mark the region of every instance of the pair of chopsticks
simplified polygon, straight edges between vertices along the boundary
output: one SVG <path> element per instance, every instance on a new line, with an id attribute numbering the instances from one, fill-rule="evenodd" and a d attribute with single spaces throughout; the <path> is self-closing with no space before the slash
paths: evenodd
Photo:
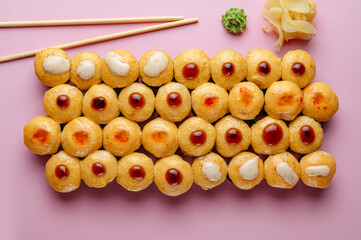
<path id="1" fill-rule="evenodd" d="M 189 24 L 198 22 L 198 18 L 184 19 L 183 17 L 173 16 L 166 16 L 162 17 L 149 17 L 127 18 L 84 19 L 74 20 L 59 20 L 37 21 L 8 22 L 0 22 L 0 28 L 21 27 L 26 27 L 53 26 L 61 26 L 84 25 L 116 24 L 133 23 L 160 22 L 167 22 L 159 24 L 146 27 L 138 28 L 130 30 L 107 35 L 91 38 L 74 42 L 54 46 L 52 46 L 56 48 L 67 49 L 90 44 L 134 35 L 144 33 L 165 29 Z M 17 59 L 33 56 L 42 49 L 36 49 L 34 50 L 10 55 L 6 56 L 0 57 L 0 63 Z"/>

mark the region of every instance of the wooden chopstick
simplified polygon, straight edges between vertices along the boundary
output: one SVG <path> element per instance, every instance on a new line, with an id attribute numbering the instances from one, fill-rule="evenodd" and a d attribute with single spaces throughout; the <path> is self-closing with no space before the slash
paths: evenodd
<path id="1" fill-rule="evenodd" d="M 132 23 L 157 22 L 168 22 L 182 20 L 185 18 L 181 16 L 160 16 L 158 17 L 140 17 L 118 18 L 112 18 L 90 19 L 82 19 L 60 20 L 54 20 L 32 21 L 26 21 L 4 22 L 0 22 L 0 28 L 23 27 L 28 27 L 51 26 L 61 26 L 82 25 L 86 25 L 109 24 Z"/>
<path id="2" fill-rule="evenodd" d="M 184 25 L 198 22 L 198 18 L 192 18 L 188 19 L 165 23 L 155 25 L 126 31 L 107 35 L 92 38 L 78 41 L 54 46 L 52 46 L 56 48 L 67 49 L 76 47 L 95 43 L 129 36 L 148 32 L 165 29 Z M 29 51 L 6 56 L 0 57 L 0 63 L 17 59 L 33 56 L 42 49 L 38 49 Z"/>

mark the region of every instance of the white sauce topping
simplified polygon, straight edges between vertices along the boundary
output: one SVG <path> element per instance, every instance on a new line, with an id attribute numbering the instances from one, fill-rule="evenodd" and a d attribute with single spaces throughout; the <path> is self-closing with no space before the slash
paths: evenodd
<path id="1" fill-rule="evenodd" d="M 239 169 L 239 173 L 242 178 L 246 180 L 252 180 L 256 178 L 257 178 L 259 170 L 258 167 L 258 163 L 259 157 L 254 157 L 243 164 Z"/>
<path id="2" fill-rule="evenodd" d="M 69 71 L 70 67 L 70 65 L 69 60 L 66 59 L 60 56 L 48 56 L 43 60 L 43 64 L 42 64 L 45 71 L 52 74 L 62 74 Z"/>
<path id="3" fill-rule="evenodd" d="M 310 177 L 315 177 L 319 176 L 326 177 L 329 175 L 330 171 L 329 167 L 326 165 L 320 165 L 318 166 L 311 166 L 306 168 L 305 171 L 306 175 Z"/>
<path id="4" fill-rule="evenodd" d="M 210 181 L 216 182 L 217 181 L 221 180 L 221 176 L 220 167 L 218 164 L 211 162 L 204 162 L 202 166 L 202 175 Z"/>
<path id="5" fill-rule="evenodd" d="M 279 163 L 276 167 L 276 170 L 277 174 L 283 178 L 287 183 L 291 185 L 295 185 L 298 181 L 298 177 L 296 173 L 293 170 L 286 162 L 281 162 L 283 163 Z"/>
<path id="6" fill-rule="evenodd" d="M 146 75 L 150 77 L 154 77 L 159 76 L 161 72 L 162 72 L 167 68 L 168 64 L 168 59 L 163 52 L 156 52 L 150 56 L 143 70 Z"/>
<path id="7" fill-rule="evenodd" d="M 83 60 L 85 61 L 80 62 L 77 69 L 77 75 L 82 79 L 87 80 L 91 78 L 95 75 L 95 67 L 94 63 L 88 60 Z"/>
<path id="8" fill-rule="evenodd" d="M 105 61 L 109 69 L 113 75 L 122 76 L 126 75 L 129 72 L 130 68 L 129 64 L 122 61 L 122 57 L 118 54 L 115 53 L 111 51 L 105 55 Z"/>

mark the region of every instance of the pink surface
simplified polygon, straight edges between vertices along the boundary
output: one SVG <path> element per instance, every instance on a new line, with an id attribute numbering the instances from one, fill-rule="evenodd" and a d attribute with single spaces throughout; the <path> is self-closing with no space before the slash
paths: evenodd
<path id="1" fill-rule="evenodd" d="M 330 187 L 325 190 L 312 189 L 299 182 L 293 190 L 280 190 L 269 187 L 265 181 L 251 191 L 242 191 L 226 182 L 216 189 L 206 192 L 194 184 L 189 192 L 179 198 L 172 198 L 162 195 L 154 185 L 139 193 L 129 193 L 114 181 L 105 189 L 91 189 L 82 184 L 78 190 L 70 194 L 58 194 L 50 188 L 43 174 L 47 157 L 34 156 L 23 144 L 22 127 L 35 116 L 45 114 L 42 103 L 43 94 L 47 89 L 36 78 L 33 68 L 33 58 L 29 58 L 0 64 L 2 94 L 0 95 L 1 125 L 0 149 L 2 156 L 2 169 L 0 177 L 0 233 L 1 239 L 51 239 L 55 240 L 74 239 L 195 239 L 258 239 L 262 237 L 269 239 L 360 239 L 361 189 L 361 163 L 358 152 L 360 147 L 360 91 L 359 71 L 361 59 L 359 24 L 361 20 L 359 1 L 330 1 L 317 1 L 318 12 L 315 21 L 318 31 L 318 35 L 308 42 L 295 41 L 285 45 L 278 55 L 282 56 L 286 51 L 298 48 L 308 51 L 314 57 L 317 67 L 317 74 L 314 81 L 323 81 L 330 85 L 340 98 L 340 110 L 325 126 L 324 142 L 321 149 L 333 153 L 337 163 L 337 172 Z M 173 58 L 182 51 L 192 48 L 201 48 L 211 57 L 219 50 L 231 48 L 245 56 L 250 48 L 272 49 L 277 36 L 262 32 L 262 26 L 266 23 L 261 14 L 264 0 L 222 1 L 191 0 L 175 1 L 158 0 L 150 1 L 117 1 L 105 0 L 92 2 L 81 0 L 46 1 L 40 0 L 26 1 L 14 0 L 0 2 L 0 21 L 138 16 L 181 15 L 188 17 L 198 17 L 200 23 L 67 50 L 70 58 L 84 51 L 93 51 L 102 56 L 111 49 L 122 48 L 134 54 L 139 59 L 147 50 L 158 49 L 168 52 Z M 0 56 L 111 33 L 149 24 L 138 25 L 0 29 Z M 241 36 L 233 36 L 225 31 L 221 25 L 221 14 L 233 6 L 244 8 L 248 16 L 249 26 Z"/>

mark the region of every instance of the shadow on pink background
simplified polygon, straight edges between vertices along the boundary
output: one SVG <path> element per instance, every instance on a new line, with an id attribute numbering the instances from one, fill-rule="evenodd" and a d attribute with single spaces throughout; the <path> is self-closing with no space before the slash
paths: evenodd
<path id="1" fill-rule="evenodd" d="M 33 57 L 0 64 L 1 79 L 0 84 L 1 136 L 2 172 L 0 179 L 1 194 L 0 201 L 0 219 L 1 239 L 88 239 L 261 239 L 360 239 L 361 187 L 359 151 L 361 131 L 359 121 L 361 114 L 359 92 L 361 85 L 359 74 L 361 58 L 359 25 L 361 18 L 359 11 L 361 4 L 357 1 L 317 1 L 318 12 L 315 21 L 319 33 L 310 42 L 294 41 L 287 44 L 276 54 L 281 57 L 289 50 L 300 48 L 309 52 L 315 60 L 317 68 L 316 81 L 323 81 L 330 85 L 338 95 L 340 102 L 340 110 L 324 127 L 324 141 L 321 149 L 333 154 L 337 163 L 337 172 L 330 187 L 325 190 L 312 189 L 299 182 L 293 190 L 272 189 L 264 182 L 250 191 L 243 191 L 226 182 L 214 190 L 205 192 L 195 185 L 186 194 L 176 198 L 172 198 L 162 195 L 153 183 L 148 189 L 138 193 L 128 192 L 114 181 L 105 189 L 91 189 L 82 184 L 78 190 L 69 194 L 58 194 L 50 188 L 43 174 L 47 157 L 41 157 L 31 154 L 23 144 L 22 130 L 24 125 L 35 116 L 45 114 L 42 101 L 43 95 L 47 88 L 38 81 L 34 73 Z M 167 1 L 163 0 L 147 1 L 57 1 L 15 1 L 0 2 L 0 21 L 85 18 L 170 15 L 182 15 L 188 18 L 199 17 L 199 23 L 187 26 L 140 35 L 67 50 L 70 58 L 84 51 L 94 51 L 102 57 L 110 50 L 120 48 L 130 51 L 138 60 L 147 51 L 153 49 L 164 50 L 173 57 L 189 48 L 200 48 L 211 57 L 220 50 L 231 48 L 246 56 L 249 49 L 258 48 L 273 50 L 273 44 L 277 39 L 276 34 L 265 34 L 261 29 L 266 23 L 262 16 L 263 1 L 205 1 Z M 0 29 L 0 56 L 121 31 L 151 24 L 123 25 Z M 248 26 L 242 35 L 234 36 L 226 32 L 221 25 L 221 15 L 230 7 L 244 8 L 248 17 Z"/>

